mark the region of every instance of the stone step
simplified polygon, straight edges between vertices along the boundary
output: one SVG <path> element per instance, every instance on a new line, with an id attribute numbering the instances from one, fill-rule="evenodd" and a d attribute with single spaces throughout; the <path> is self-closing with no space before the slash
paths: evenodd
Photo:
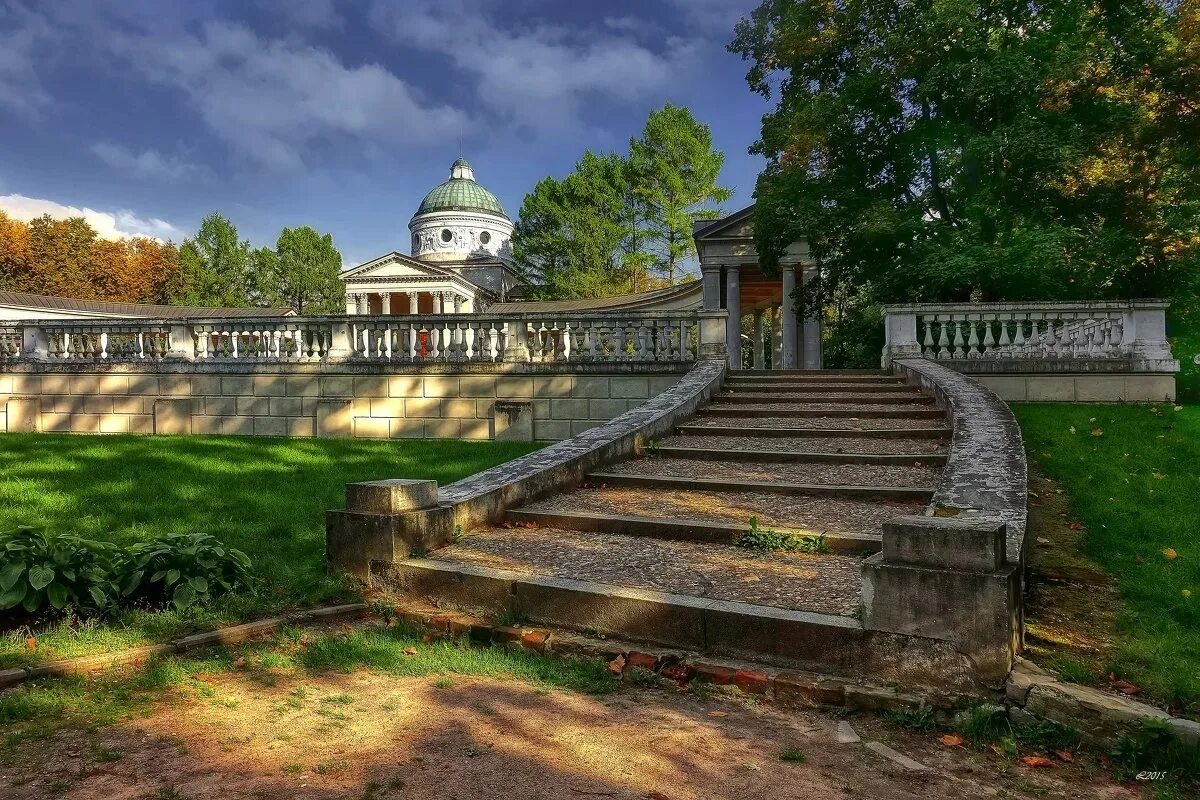
<path id="1" fill-rule="evenodd" d="M 747 531 L 753 519 L 763 529 L 784 530 L 806 536 L 822 534 L 828 536 L 847 534 L 879 536 L 884 522 L 897 516 L 924 512 L 927 503 L 918 499 L 894 500 L 890 499 L 784 495 L 755 491 L 733 491 L 720 486 L 705 491 L 694 487 L 672 491 L 644 487 L 606 485 L 580 488 L 537 500 L 524 506 L 520 511 L 597 514 L 641 517 L 669 521 L 716 523 Z"/>
<path id="2" fill-rule="evenodd" d="M 686 435 L 725 436 L 786 437 L 807 438 L 811 437 L 830 438 L 884 438 L 949 439 L 952 433 L 951 429 L 943 427 L 913 428 L 813 428 L 785 427 L 756 427 L 715 425 L 683 424 L 676 427 L 677 434 Z"/>
<path id="3" fill-rule="evenodd" d="M 922 487 L 842 485 L 834 484 L 805 484 L 789 482 L 665 475 L 641 475 L 599 471 L 588 474 L 587 479 L 592 484 L 609 486 L 654 489 L 669 489 L 697 491 L 723 491 L 754 492 L 798 496 L 835 497 L 859 499 L 875 499 L 928 502 L 932 497 L 933 489 Z"/>
<path id="4" fill-rule="evenodd" d="M 854 375 L 833 376 L 799 375 L 789 375 L 771 376 L 766 374 L 750 375 L 734 373 L 727 373 L 724 380 L 726 385 L 747 385 L 758 384 L 780 386 L 815 386 L 835 384 L 862 386 L 910 386 L 902 378 L 886 376 Z"/>
<path id="5" fill-rule="evenodd" d="M 588 633 L 806 669 L 861 672 L 868 668 L 870 638 L 855 616 L 637 587 L 603 581 L 563 577 L 538 570 L 513 570 L 458 562 L 455 545 L 436 559 L 410 559 L 379 568 L 373 576 L 375 587 L 432 602 L 442 608 L 458 608 L 495 616 L 517 617 L 531 624 L 555 626 Z"/>
<path id="6" fill-rule="evenodd" d="M 835 436 L 829 437 L 758 437 L 751 428 L 740 436 L 675 435 L 670 435 L 658 441 L 657 446 L 668 446 L 702 448 L 721 451 L 733 448 L 749 451 L 796 453 L 809 452 L 839 454 L 870 454 L 922 456 L 932 454 L 946 455 L 945 443 L 935 439 L 903 438 L 851 438 Z"/>
<path id="7" fill-rule="evenodd" d="M 747 532 L 748 525 L 673 518 L 669 519 L 641 516 L 608 514 L 596 512 L 541 511 L 522 509 L 508 511 L 507 518 L 513 522 L 576 531 L 696 542 L 714 544 L 736 545 Z M 824 535 L 824 542 L 832 552 L 868 555 L 881 551 L 881 534 L 830 533 Z M 772 528 L 780 532 L 800 536 L 812 536 L 812 531 Z"/>
<path id="8" fill-rule="evenodd" d="M 792 403 L 799 404 L 830 404 L 837 403 L 849 405 L 936 405 L 937 398 L 914 389 L 880 392 L 866 392 L 850 387 L 838 391 L 830 392 L 790 391 L 750 391 L 726 388 L 712 396 L 712 402 L 723 403 L 749 404 Z"/>
<path id="9" fill-rule="evenodd" d="M 781 404 L 741 405 L 714 403 L 703 408 L 698 412 L 701 416 L 718 417 L 760 418 L 764 417 L 813 418 L 946 419 L 946 410 L 922 406 L 906 407 L 876 406 L 836 406 L 831 404 L 814 407 L 797 407 Z"/>
<path id="10" fill-rule="evenodd" d="M 776 376 L 856 377 L 896 377 L 892 372 L 881 369 L 743 369 L 728 371 L 729 376 L 769 377 Z"/>
<path id="11" fill-rule="evenodd" d="M 655 456 L 706 461 L 735 461 L 769 463 L 810 463 L 882 465 L 907 466 L 918 462 L 927 465 L 940 465 L 945 463 L 946 453 L 869 453 L 847 452 L 795 451 L 733 448 L 725 449 L 679 445 L 655 445 L 652 450 Z"/>

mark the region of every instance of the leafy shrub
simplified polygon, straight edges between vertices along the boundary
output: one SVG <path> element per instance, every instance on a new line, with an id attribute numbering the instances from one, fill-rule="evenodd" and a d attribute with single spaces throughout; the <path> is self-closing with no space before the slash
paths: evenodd
<path id="1" fill-rule="evenodd" d="M 0 535 L 0 611 L 20 606 L 30 614 L 48 606 L 61 610 L 69 607 L 87 611 L 103 612 L 117 600 L 118 588 L 113 578 L 113 547 L 108 544 L 86 540 L 69 534 L 49 533 L 31 528 L 22 528 Z"/>
<path id="2" fill-rule="evenodd" d="M 211 535 L 200 533 L 168 534 L 131 546 L 122 553 L 118 563 L 118 580 L 122 598 L 142 598 L 154 603 L 169 601 L 177 608 L 184 609 L 197 604 L 204 604 L 221 595 L 251 583 L 250 560 L 242 551 L 224 546 Z"/>
<path id="3" fill-rule="evenodd" d="M 823 534 L 812 536 L 800 536 L 759 527 L 757 517 L 750 517 L 749 530 L 742 535 L 738 542 L 739 546 L 760 551 L 775 551 L 779 550 L 809 553 L 824 553 L 830 551 Z"/>

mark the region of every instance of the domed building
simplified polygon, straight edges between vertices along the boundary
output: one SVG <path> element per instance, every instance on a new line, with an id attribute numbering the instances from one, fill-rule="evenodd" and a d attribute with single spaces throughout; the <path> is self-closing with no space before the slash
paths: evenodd
<path id="1" fill-rule="evenodd" d="M 453 162 L 448 179 L 427 192 L 408 225 L 411 236 L 410 255 L 391 252 L 342 273 L 347 293 L 347 314 L 459 313 L 481 311 L 496 302 L 508 301 L 520 282 L 511 262 L 513 224 L 495 195 L 476 181 L 470 163 L 460 157 Z"/>

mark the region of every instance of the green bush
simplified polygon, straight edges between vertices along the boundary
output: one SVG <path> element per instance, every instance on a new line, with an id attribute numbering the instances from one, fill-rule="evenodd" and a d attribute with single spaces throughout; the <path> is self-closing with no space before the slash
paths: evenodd
<path id="1" fill-rule="evenodd" d="M 0 534 L 0 563 L 0 611 L 20 607 L 31 613 L 49 606 L 57 610 L 70 608 L 101 613 L 116 602 L 119 592 L 113 576 L 114 548 L 108 544 L 86 540 L 69 534 L 49 533 L 30 528 L 21 528 Z"/>
<path id="2" fill-rule="evenodd" d="M 164 535 L 126 548 L 117 561 L 117 580 L 123 598 L 144 599 L 153 604 L 169 601 L 182 610 L 197 604 L 205 604 L 216 597 L 251 584 L 250 559 L 240 550 L 226 547 L 210 535 L 201 533 L 177 533 Z"/>

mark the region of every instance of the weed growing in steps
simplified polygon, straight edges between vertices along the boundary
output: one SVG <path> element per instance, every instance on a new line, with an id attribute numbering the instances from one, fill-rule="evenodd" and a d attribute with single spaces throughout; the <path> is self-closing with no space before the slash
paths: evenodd
<path id="1" fill-rule="evenodd" d="M 750 517 L 749 528 L 738 541 L 740 547 L 767 552 L 774 551 L 784 551 L 816 554 L 832 552 L 823 534 L 812 536 L 802 536 L 760 527 L 756 517 Z"/>

